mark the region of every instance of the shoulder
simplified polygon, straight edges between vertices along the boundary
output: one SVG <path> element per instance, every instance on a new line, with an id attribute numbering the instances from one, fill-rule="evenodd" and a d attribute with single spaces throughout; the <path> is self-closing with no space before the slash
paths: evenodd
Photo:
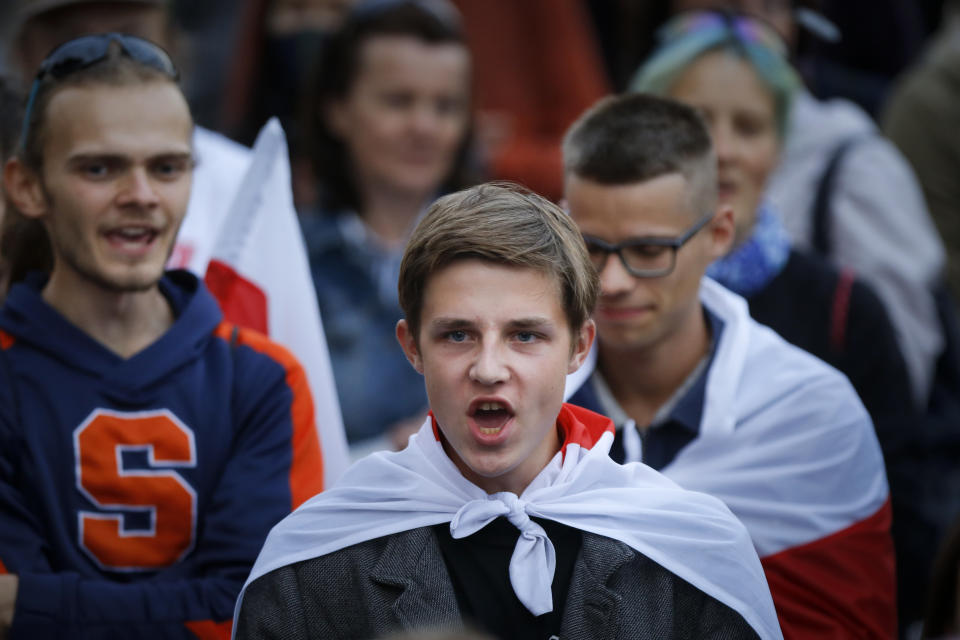
<path id="1" fill-rule="evenodd" d="M 261 402 L 269 396 L 282 398 L 284 403 L 289 403 L 295 424 L 312 423 L 314 410 L 312 398 L 306 371 L 296 357 L 285 347 L 254 330 L 240 327 L 228 322 L 220 322 L 213 335 L 229 349 L 233 363 L 234 389 L 241 407 L 246 407 L 251 411 L 257 411 L 262 407 Z"/>
<path id="2" fill-rule="evenodd" d="M 279 568 L 256 579 L 244 590 L 238 617 L 238 638 L 255 637 L 266 627 L 277 637 L 293 638 L 328 637 L 368 638 L 397 627 L 400 621 L 396 619 L 393 605 L 404 590 L 412 587 L 419 592 L 431 611 L 420 611 L 417 616 L 427 620 L 438 616 L 452 618 L 455 614 L 453 591 L 434 535 L 430 527 L 423 527 L 355 544 L 334 552 Z M 414 578 L 422 582 L 413 585 Z"/>
<path id="3" fill-rule="evenodd" d="M 381 557 L 389 547 L 396 548 L 398 541 L 403 542 L 426 544 L 430 542 L 432 534 L 428 526 L 412 530 L 394 534 L 362 542 L 313 558 L 301 561 L 282 567 L 264 575 L 251 583 L 244 598 L 245 604 L 249 595 L 255 591 L 254 587 L 264 588 L 268 585 L 274 585 L 269 588 L 286 588 L 292 585 L 311 584 L 316 590 L 349 591 L 356 587 L 357 583 L 364 581 L 377 564 Z"/>
<path id="4" fill-rule="evenodd" d="M 817 427 L 808 431 L 848 429 L 853 424 L 859 424 L 861 428 L 853 430 L 858 434 L 862 431 L 872 431 L 870 419 L 859 397 L 847 377 L 834 367 L 808 352 L 790 343 L 772 329 L 750 318 L 748 322 L 741 370 L 735 385 L 733 404 L 738 428 L 747 424 L 780 424 L 789 428 L 808 421 L 817 423 Z M 725 375 L 722 360 L 717 374 Z"/>
<path id="5" fill-rule="evenodd" d="M 581 559 L 590 570 L 606 587 L 625 601 L 637 604 L 622 609 L 619 614 L 618 637 L 636 637 L 647 636 L 654 630 L 673 629 L 672 637 L 758 638 L 757 634 L 737 611 L 672 572 L 642 553 L 621 542 L 601 535 L 584 532 Z M 581 572 L 581 584 L 571 585 L 571 592 L 584 586 Z M 615 570 L 606 575 L 603 567 L 616 566 Z"/>
<path id="6" fill-rule="evenodd" d="M 752 328 L 743 378 L 740 387 L 740 396 L 757 398 L 770 409 L 803 408 L 803 415 L 818 412 L 834 412 L 838 407 L 848 410 L 850 415 L 865 418 L 866 413 L 856 393 L 846 376 L 834 367 L 806 351 L 789 343 L 769 327 L 755 323 Z"/>
<path id="7" fill-rule="evenodd" d="M 402 534 L 393 534 L 353 545 L 324 555 L 283 566 L 261 576 L 247 586 L 242 599 L 242 615 L 248 615 L 252 612 L 260 612 L 272 602 L 294 599 L 301 601 L 306 599 L 319 601 L 324 606 L 335 607 L 339 600 L 347 602 L 355 601 L 360 594 L 361 585 L 367 581 L 370 572 L 394 537 Z"/>
<path id="8" fill-rule="evenodd" d="M 274 363 L 282 368 L 286 372 L 302 372 L 302 366 L 290 350 L 256 330 L 241 327 L 229 322 L 224 321 L 219 324 L 215 331 L 215 335 L 222 340 L 226 341 L 231 347 L 245 351 L 251 354 L 258 354 L 260 359 Z"/>
<path id="9" fill-rule="evenodd" d="M 769 325 L 779 331 L 777 324 L 766 320 L 770 316 L 783 321 L 802 321 L 797 315 L 807 318 L 825 316 L 829 315 L 829 307 L 838 282 L 839 273 L 823 259 L 815 255 L 795 249 L 791 249 L 789 258 L 782 271 L 762 290 L 749 297 L 750 314 L 763 324 Z"/>

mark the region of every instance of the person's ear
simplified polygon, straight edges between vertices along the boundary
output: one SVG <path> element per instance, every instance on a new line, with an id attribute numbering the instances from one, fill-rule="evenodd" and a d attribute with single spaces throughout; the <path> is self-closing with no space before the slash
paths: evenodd
<path id="1" fill-rule="evenodd" d="M 404 318 L 398 321 L 396 328 L 396 337 L 408 360 L 418 373 L 423 374 L 423 365 L 416 337 L 410 326 Z"/>
<path id="2" fill-rule="evenodd" d="M 581 327 L 575 336 L 570 359 L 568 365 L 568 375 L 578 370 L 585 360 L 593 344 L 596 334 L 596 325 L 592 319 L 588 319 Z"/>
<path id="3" fill-rule="evenodd" d="M 17 157 L 12 157 L 5 165 L 3 171 L 3 188 L 10 200 L 19 212 L 29 218 L 41 218 L 48 212 L 49 206 L 40 177 L 34 171 L 30 169 Z"/>
<path id="4" fill-rule="evenodd" d="M 735 230 L 734 211 L 731 204 L 719 204 L 713 218 L 705 230 L 709 239 L 709 257 L 711 262 L 724 256 L 732 249 L 736 231 Z"/>

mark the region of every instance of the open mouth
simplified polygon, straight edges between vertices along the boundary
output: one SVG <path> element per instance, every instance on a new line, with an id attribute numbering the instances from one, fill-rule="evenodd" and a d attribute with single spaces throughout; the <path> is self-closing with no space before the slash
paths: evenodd
<path id="1" fill-rule="evenodd" d="M 494 436 L 500 433 L 504 427 L 514 415 L 512 408 L 505 403 L 497 401 L 482 401 L 473 403 L 469 414 L 481 435 L 488 436 Z"/>
<path id="2" fill-rule="evenodd" d="M 158 231 L 149 227 L 124 227 L 106 231 L 104 235 L 113 244 L 138 245 L 149 245 L 158 236 Z"/>
<path id="3" fill-rule="evenodd" d="M 151 250 L 160 233 L 158 229 L 147 226 L 125 226 L 104 230 L 103 236 L 113 250 L 132 256 L 144 256 Z"/>
<path id="4" fill-rule="evenodd" d="M 722 197 L 730 197 L 736 193 L 738 187 L 736 181 L 726 180 L 718 180 L 718 194 Z"/>

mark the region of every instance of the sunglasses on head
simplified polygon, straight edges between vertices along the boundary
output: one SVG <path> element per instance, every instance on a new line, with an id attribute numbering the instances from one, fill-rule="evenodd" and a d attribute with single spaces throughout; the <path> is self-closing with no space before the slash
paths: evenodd
<path id="1" fill-rule="evenodd" d="M 723 33 L 737 42 L 762 46 L 771 50 L 785 58 L 789 57 L 789 50 L 781 34 L 771 25 L 759 17 L 730 10 L 718 9 L 714 10 L 694 10 L 681 13 L 670 20 L 658 31 L 658 38 L 662 43 L 681 37 L 702 33 Z"/>
<path id="2" fill-rule="evenodd" d="M 114 42 L 122 54 L 144 66 L 161 72 L 177 82 L 179 74 L 167 52 L 157 45 L 147 40 L 135 36 L 118 33 L 103 33 L 84 36 L 71 40 L 55 48 L 41 63 L 33 82 L 26 106 L 20 140 L 20 149 L 25 148 L 28 128 L 36 96 L 42 83 L 49 78 L 60 80 L 83 69 L 90 67 L 108 58 Z"/>

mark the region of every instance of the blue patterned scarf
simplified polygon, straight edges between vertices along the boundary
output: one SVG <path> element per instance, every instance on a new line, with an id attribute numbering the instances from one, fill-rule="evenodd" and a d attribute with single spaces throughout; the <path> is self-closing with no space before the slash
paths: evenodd
<path id="1" fill-rule="evenodd" d="M 707 270 L 707 275 L 722 284 L 727 288 L 745 297 L 749 297 L 763 289 L 782 271 L 789 257 L 791 246 L 789 235 L 774 211 L 768 204 L 764 203 L 759 208 L 756 221 L 750 237 L 731 253 L 711 264 Z"/>

